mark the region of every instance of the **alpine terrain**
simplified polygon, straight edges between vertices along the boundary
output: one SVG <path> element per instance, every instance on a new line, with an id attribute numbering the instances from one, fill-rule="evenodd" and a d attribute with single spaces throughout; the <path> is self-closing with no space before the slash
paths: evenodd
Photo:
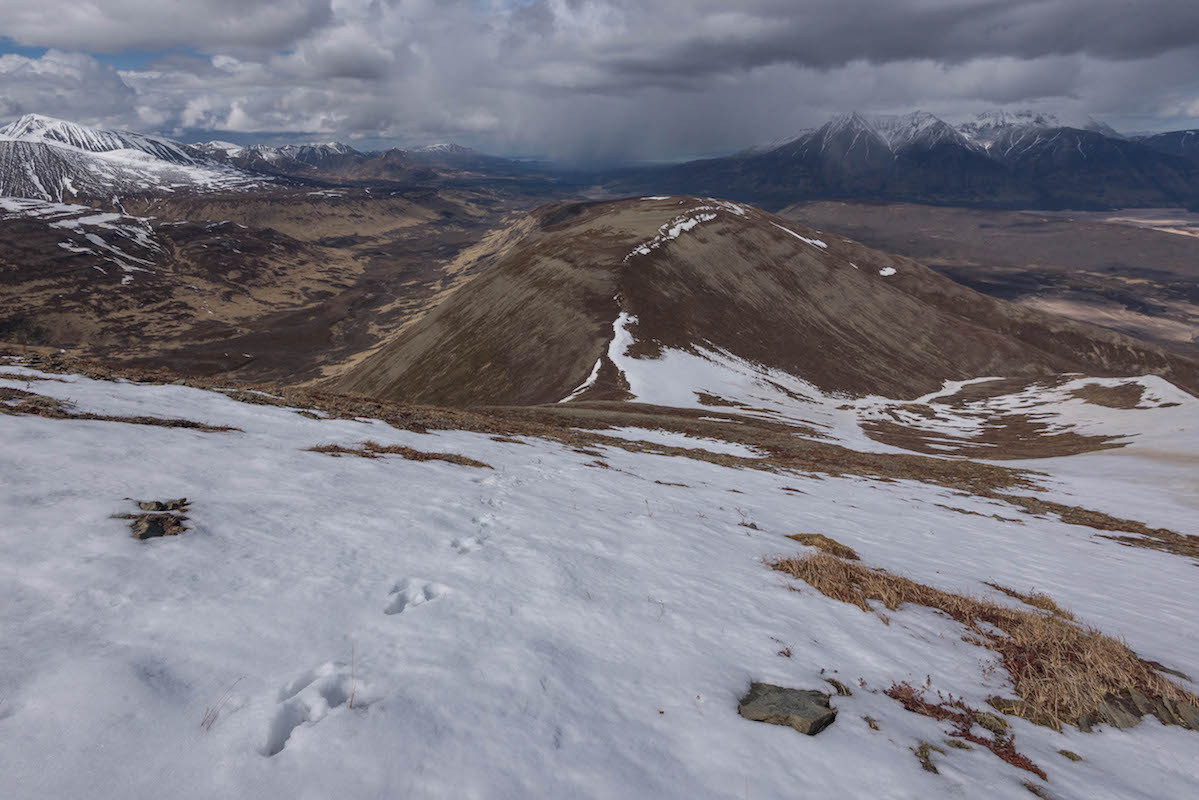
<path id="1" fill-rule="evenodd" d="M 800 69 L 775 50 L 822 56 L 808 29 L 844 41 L 815 3 L 795 28 L 784 3 L 690 11 L 655 26 L 634 24 L 658 12 L 604 4 L 385 4 L 228 9 L 145 9 L 110 26 L 102 4 L 58 9 L 95 54 L 68 54 L 16 13 L 0 42 L 1 101 L 0 276 L 0 798 L 913 798 L 1180 800 L 1199 796 L 1199 217 L 1199 166 L 1190 130 L 1127 136 L 1095 120 L 1000 110 L 952 123 L 931 114 L 846 114 L 772 145 L 698 161 L 628 166 L 651 146 L 698 147 L 754 125 L 734 117 L 741 83 Z M 896 5 L 923 20 L 876 52 L 871 37 L 801 69 L 861 97 L 858 75 L 913 69 L 920 25 L 961 50 L 921 57 L 964 96 L 992 64 L 970 26 L 984 18 L 987 42 L 1044 27 L 1060 50 L 1072 40 L 1021 6 L 1005 17 L 954 2 Z M 1084 54 L 1147 66 L 1137 27 L 1096 11 L 1094 28 L 1121 30 Z M 30 97 L 80 106 L 83 121 L 163 120 L 145 134 L 31 114 Z M 97 99 L 44 88 L 101 74 Z M 610 167 L 612 125 L 643 149 Z M 974 104 L 1025 85 L 1021 76 L 979 92 Z"/>

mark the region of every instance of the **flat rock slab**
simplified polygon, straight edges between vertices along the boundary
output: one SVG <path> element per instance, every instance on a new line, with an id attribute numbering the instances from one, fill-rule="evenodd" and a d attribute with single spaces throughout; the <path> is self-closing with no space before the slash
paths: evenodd
<path id="1" fill-rule="evenodd" d="M 829 705 L 829 696 L 820 691 L 785 688 L 775 685 L 755 682 L 751 684 L 749 692 L 740 700 L 739 713 L 747 719 L 792 727 L 801 733 L 815 735 L 833 723 L 838 712 Z"/>

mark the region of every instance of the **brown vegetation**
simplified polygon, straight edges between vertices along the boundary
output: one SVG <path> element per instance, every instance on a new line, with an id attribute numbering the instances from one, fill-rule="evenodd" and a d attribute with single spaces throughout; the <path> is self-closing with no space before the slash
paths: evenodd
<path id="1" fill-rule="evenodd" d="M 1035 497 L 995 493 L 991 497 L 1016 505 L 1028 513 L 1036 515 L 1056 514 L 1063 523 L 1090 527 L 1102 531 L 1131 533 L 1136 535 L 1103 535 L 1102 538 L 1109 539 L 1127 546 L 1153 549 L 1199 560 L 1199 536 L 1184 534 L 1166 528 L 1152 528 L 1138 521 L 1118 518 L 1099 512 L 1075 506 L 1069 506 Z"/>
<path id="2" fill-rule="evenodd" d="M 1088 384 L 1071 392 L 1072 396 L 1092 404 L 1117 409 L 1132 409 L 1138 407 L 1144 394 L 1144 386 L 1138 383 L 1131 382 L 1113 386 L 1106 386 L 1095 383 Z"/>
<path id="3" fill-rule="evenodd" d="M 1061 608 L 1048 594 L 1035 592 L 1023 593 L 1002 585 L 991 582 L 985 582 L 988 586 L 1008 596 L 1019 600 L 1031 606 L 1063 617 L 1071 621 L 1075 620 L 1074 615 L 1067 610 Z"/>
<path id="4" fill-rule="evenodd" d="M 1061 614 L 1024 611 L 966 595 L 950 593 L 822 553 L 795 558 L 779 558 L 769 566 L 804 581 L 828 596 L 872 612 L 870 600 L 894 611 L 907 602 L 939 610 L 971 630 L 972 641 L 999 654 L 1022 701 L 1014 712 L 1034 722 L 1058 729 L 1065 723 L 1077 725 L 1087 717 L 1102 718 L 1104 706 L 1130 689 L 1154 702 L 1160 701 L 1171 707 L 1182 706 L 1199 707 L 1199 698 L 1165 678 L 1120 641 L 1072 622 Z"/>
<path id="5" fill-rule="evenodd" d="M 377 458 L 383 455 L 398 455 L 408 460 L 417 461 L 428 461 L 437 460 L 465 466 L 492 469 L 488 464 L 459 454 L 438 452 L 427 452 L 400 445 L 385 446 L 372 441 L 366 441 L 357 448 L 349 448 L 337 445 L 324 445 L 307 448 L 311 452 L 322 453 L 334 456 L 351 455 L 367 458 Z"/>
<path id="6" fill-rule="evenodd" d="M 63 419 L 114 422 L 149 426 L 190 429 L 205 432 L 233 432 L 241 429 L 228 426 L 211 425 L 183 419 L 163 418 L 143 416 L 120 416 L 71 411 L 69 404 L 50 397 L 23 390 L 0 387 L 0 413 L 12 415 L 31 415 L 54 419 Z"/>
<path id="7" fill-rule="evenodd" d="M 967 437 L 949 435 L 932 421 L 926 429 L 890 420 L 863 420 L 861 426 L 864 432 L 874 440 L 904 449 L 931 455 L 949 455 L 997 460 L 1011 460 L 1058 457 L 1123 447 L 1127 442 L 1123 436 L 1086 435 L 1071 431 L 1050 432 L 1046 422 L 1031 414 L 999 414 L 979 413 L 984 426 L 978 435 Z"/>
<path id="8" fill-rule="evenodd" d="M 822 534 L 808 533 L 801 533 L 787 536 L 788 538 L 807 546 L 813 547 L 837 557 L 854 561 L 859 560 L 857 553 L 850 547 L 842 544 L 833 539 Z"/>
<path id="9" fill-rule="evenodd" d="M 994 716 L 987 712 L 982 712 L 971 708 L 962 701 L 951 697 L 938 703 L 932 703 L 925 699 L 923 692 L 906 683 L 893 685 L 885 691 L 886 695 L 900 702 L 907 710 L 941 721 L 951 722 L 953 726 L 948 735 L 985 747 L 1005 762 L 1035 774 L 1042 779 L 1047 779 L 1046 774 L 1027 757 L 1016 750 L 1014 737 L 1002 729 L 993 732 L 991 738 L 974 733 L 973 729 L 985 715 Z M 923 765 L 926 759 L 921 759 Z"/>

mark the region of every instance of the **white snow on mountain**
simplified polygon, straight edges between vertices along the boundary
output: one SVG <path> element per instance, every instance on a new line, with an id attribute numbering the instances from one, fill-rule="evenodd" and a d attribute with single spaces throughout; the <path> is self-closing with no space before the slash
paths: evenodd
<path id="1" fill-rule="evenodd" d="M 968 142 L 961 133 L 942 120 L 927 112 L 919 111 L 902 115 L 876 115 L 867 119 L 893 151 L 919 146 L 928 148 L 942 142 L 949 142 L 968 146 Z"/>
<path id="2" fill-rule="evenodd" d="M 412 433 L 370 419 L 336 420 L 287 408 L 241 403 L 217 391 L 43 374 L 9 363 L 0 388 L 41 393 L 93 414 L 189 420 L 237 429 L 212 432 L 107 421 L 0 415 L 0 732 L 0 796 L 119 798 L 196 797 L 792 797 L 961 798 L 985 786 L 988 799 L 1025 800 L 1029 782 L 1060 800 L 1189 798 L 1199 778 L 1199 734 L 1145 719 L 1135 728 L 1055 731 L 1009 716 L 1017 748 L 1049 774 L 1047 783 L 979 748 L 933 753 L 939 775 L 923 770 L 913 754 L 920 742 L 942 743 L 947 725 L 905 710 L 880 690 L 905 680 L 977 706 L 1011 689 L 1005 668 L 952 618 L 908 605 L 879 618 L 769 570 L 763 559 L 806 551 L 785 535 L 818 530 L 856 549 L 864 563 L 938 587 L 1017 604 L 985 583 L 1046 591 L 1088 624 L 1125 639 L 1140 655 L 1196 675 L 1199 659 L 1193 562 L 1175 555 L 1120 545 L 1050 516 L 1019 515 L 983 499 L 926 483 L 755 469 L 602 445 L 601 460 L 559 442 L 455 431 Z M 1143 383 L 1164 402 L 1147 409 L 1101 409 L 1068 396 L 1069 384 L 1036 408 L 1092 430 L 1138 435 L 1124 449 L 1032 462 L 1057 497 L 1187 531 L 1196 519 L 1193 472 L 1199 402 L 1152 377 Z M 710 390 L 750 406 L 768 394 L 793 419 L 812 417 L 814 405 L 719 359 L 672 352 L 682 360 L 624 359 L 635 392 L 650 403 Z M 737 702 L 752 680 L 819 689 L 828 676 L 853 688 L 852 696 L 832 697 L 838 720 L 815 738 L 738 717 Z M 177 537 L 135 541 L 118 515 L 137 509 L 133 501 L 188 497 L 188 531 Z M 490 466 L 312 453 L 313 445 L 357 446 L 365 441 L 468 456 Z M 617 436 L 676 448 L 720 445 L 626 427 Z M 842 412 L 838 441 L 853 442 L 849 412 Z M 825 413 L 838 399 L 810 396 Z"/>
<path id="3" fill-rule="evenodd" d="M 1002 137 L 1020 137 L 1035 136 L 1045 131 L 1062 128 L 1071 128 L 1099 133 L 1110 138 L 1124 138 L 1111 127 L 1088 116 L 1063 117 L 1056 114 L 1029 110 L 1019 111 L 994 110 L 979 113 L 972 119 L 959 124 L 956 129 L 969 139 L 985 147 L 989 147 Z"/>
<path id="4" fill-rule="evenodd" d="M 244 146 L 225 141 L 217 140 L 195 143 L 192 147 L 205 153 L 211 155 L 222 155 L 228 157 L 236 156 L 244 150 Z"/>
<path id="5" fill-rule="evenodd" d="M 124 150 L 135 150 L 165 161 L 182 164 L 195 164 L 203 162 L 203 156 L 192 148 L 169 139 L 130 132 L 97 129 L 58 119 L 35 114 L 28 114 L 0 129 L 0 140 L 26 141 L 68 146 L 76 150 L 94 153 L 106 153 Z"/>
<path id="6" fill-rule="evenodd" d="M 103 130 L 38 115 L 27 115 L 0 129 L 0 195 L 62 202 L 74 198 L 108 199 L 116 195 L 195 190 L 242 189 L 260 186 L 264 179 L 210 158 L 204 151 L 169 139 L 122 131 Z"/>
<path id="7" fill-rule="evenodd" d="M 836 142 L 847 151 L 857 148 L 866 153 L 874 152 L 896 155 L 912 149 L 929 149 L 942 144 L 950 144 L 982 153 L 988 152 L 999 140 L 1032 139 L 1046 131 L 1067 127 L 1099 133 L 1112 138 L 1124 138 L 1112 128 L 1089 117 L 1064 120 L 1052 114 L 1024 111 L 1015 112 L 999 110 L 980 113 L 971 120 L 954 125 L 928 112 L 919 111 L 900 115 L 872 115 L 855 112 L 836 115 L 820 128 L 803 131 L 799 136 L 746 150 L 739 155 L 748 156 L 770 152 L 810 152 L 814 148 L 823 151 Z"/>

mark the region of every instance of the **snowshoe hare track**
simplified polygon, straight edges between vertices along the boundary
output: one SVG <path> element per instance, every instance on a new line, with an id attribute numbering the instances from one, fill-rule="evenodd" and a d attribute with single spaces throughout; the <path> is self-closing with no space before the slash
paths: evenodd
<path id="1" fill-rule="evenodd" d="M 328 662 L 314 669 L 310 670 L 280 689 L 277 700 L 278 704 L 269 729 L 266 742 L 260 752 L 267 757 L 275 756 L 283 750 L 297 728 L 305 724 L 314 725 L 334 710 L 348 705 L 353 697 L 353 708 L 358 709 L 368 706 L 362 698 L 367 684 L 353 676 L 350 664 Z"/>
<path id="2" fill-rule="evenodd" d="M 441 584 L 414 579 L 406 579 L 394 585 L 391 591 L 391 600 L 383 613 L 390 615 L 402 613 L 408 609 L 438 599 L 449 592 L 449 588 Z"/>

